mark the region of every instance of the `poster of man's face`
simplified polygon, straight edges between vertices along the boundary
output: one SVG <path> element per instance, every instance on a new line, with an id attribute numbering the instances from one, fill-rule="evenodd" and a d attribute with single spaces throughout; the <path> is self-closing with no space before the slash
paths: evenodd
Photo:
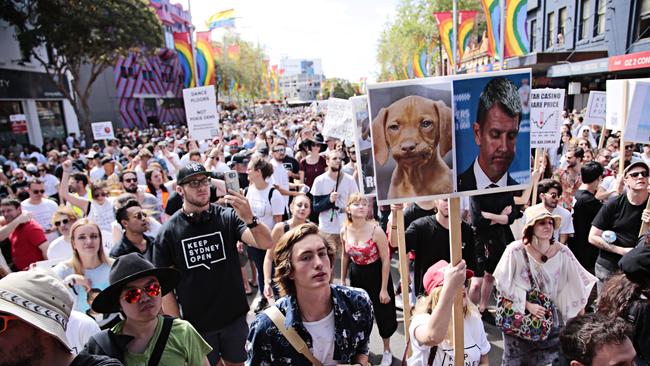
<path id="1" fill-rule="evenodd" d="M 434 79 L 421 79 L 371 85 L 368 92 L 373 159 L 376 182 L 376 194 L 379 204 L 385 204 L 420 201 L 447 196 L 453 192 L 452 95 L 449 79 L 438 78 Z"/>
<path id="2" fill-rule="evenodd" d="M 456 190 L 461 193 L 481 194 L 523 189 L 530 180 L 530 129 L 528 99 L 530 88 L 530 70 L 489 73 L 486 77 L 460 76 L 453 81 L 455 144 L 463 147 L 455 151 L 456 177 Z"/>

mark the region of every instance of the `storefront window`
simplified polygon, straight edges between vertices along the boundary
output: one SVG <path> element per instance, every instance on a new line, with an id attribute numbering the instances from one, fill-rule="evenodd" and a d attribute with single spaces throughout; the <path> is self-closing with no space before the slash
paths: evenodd
<path id="1" fill-rule="evenodd" d="M 42 134 L 44 139 L 56 139 L 65 140 L 66 136 L 66 130 L 62 110 L 62 106 L 60 101 L 36 101 L 37 111 Z"/>
<path id="2" fill-rule="evenodd" d="M 14 140 L 18 143 L 24 145 L 28 144 L 28 134 L 15 134 L 12 132 L 12 128 L 10 120 L 10 115 L 19 114 L 23 114 L 21 102 L 17 101 L 0 101 L 0 146 L 6 147 L 9 146 L 11 141 Z"/>

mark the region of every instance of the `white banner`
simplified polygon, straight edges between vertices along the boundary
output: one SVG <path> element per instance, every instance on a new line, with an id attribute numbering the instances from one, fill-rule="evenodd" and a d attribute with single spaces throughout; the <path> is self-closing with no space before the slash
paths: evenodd
<path id="1" fill-rule="evenodd" d="M 356 96 L 349 99 L 352 104 L 353 115 L 355 123 L 355 138 L 354 140 L 357 163 L 359 186 L 360 190 L 364 195 L 373 196 L 376 194 L 376 189 L 374 171 L 372 160 L 372 142 L 370 136 L 370 125 L 368 107 L 368 100 L 366 95 L 361 96 Z"/>
<path id="2" fill-rule="evenodd" d="M 617 131 L 620 130 L 623 123 L 627 89 L 627 80 L 607 80 L 606 83 L 606 128 Z"/>
<path id="3" fill-rule="evenodd" d="M 355 139 L 354 130 L 355 126 L 353 122 L 352 109 L 352 105 L 349 100 L 334 98 L 330 98 L 328 101 L 327 110 L 322 133 L 324 137 L 332 137 L 350 142 Z"/>
<path id="4" fill-rule="evenodd" d="M 628 112 L 627 121 L 623 135 L 626 142 L 633 142 L 645 144 L 650 143 L 650 82 L 636 82 L 633 94 L 631 97 L 631 104 Z"/>
<path id="5" fill-rule="evenodd" d="M 91 126 L 94 140 L 110 140 L 115 138 L 112 123 L 111 121 L 105 121 L 103 122 L 99 122 L 91 123 Z"/>
<path id="6" fill-rule="evenodd" d="M 197 140 L 210 139 L 218 135 L 218 131 L 219 121 L 218 116 L 215 90 L 213 85 L 208 86 L 183 89 L 183 96 L 187 123 L 190 137 Z"/>
<path id="7" fill-rule="evenodd" d="M 607 92 L 603 91 L 590 91 L 586 112 L 584 120 L 585 125 L 589 125 L 593 124 L 603 126 L 605 125 L 606 117 L 606 112 Z"/>
<path id="8" fill-rule="evenodd" d="M 530 96 L 530 124 L 531 128 L 530 143 L 531 148 L 552 148 L 558 146 L 561 135 L 561 128 L 563 121 L 562 114 L 564 103 L 565 93 L 565 89 L 547 89 L 532 89 Z"/>

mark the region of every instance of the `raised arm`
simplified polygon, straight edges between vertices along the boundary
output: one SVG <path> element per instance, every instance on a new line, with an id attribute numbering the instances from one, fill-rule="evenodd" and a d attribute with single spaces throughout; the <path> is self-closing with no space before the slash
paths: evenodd
<path id="1" fill-rule="evenodd" d="M 69 182 L 70 174 L 72 171 L 72 160 L 67 160 L 62 163 L 62 169 L 63 171 L 61 181 L 59 187 L 59 197 L 64 200 L 81 209 L 84 214 L 87 214 L 90 202 L 86 197 L 80 197 L 76 196 L 69 193 Z"/>

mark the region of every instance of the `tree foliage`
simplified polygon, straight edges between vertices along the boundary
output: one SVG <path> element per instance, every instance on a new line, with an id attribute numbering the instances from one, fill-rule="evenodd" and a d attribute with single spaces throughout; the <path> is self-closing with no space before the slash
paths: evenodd
<path id="1" fill-rule="evenodd" d="M 322 99 L 335 98 L 347 99 L 358 94 L 358 85 L 354 85 L 347 80 L 338 78 L 331 78 L 323 81 L 322 86 L 322 91 L 321 93 Z"/>
<path id="2" fill-rule="evenodd" d="M 118 58 L 131 52 L 152 53 L 156 48 L 163 45 L 162 27 L 153 9 L 143 0 L 5 0 L 0 3 L 0 17 L 16 28 L 17 39 L 24 54 L 41 64 L 49 75 L 73 106 L 82 127 L 88 131 L 89 108 L 88 101 L 93 83 L 102 72 L 115 64 Z M 73 91 L 68 90 L 66 76 L 69 72 Z"/>
<path id="3" fill-rule="evenodd" d="M 239 45 L 239 53 L 237 57 L 228 57 L 227 52 L 224 50 L 221 58 L 215 60 L 218 77 L 220 81 L 220 90 L 225 92 L 230 98 L 237 99 L 243 98 L 256 100 L 268 97 L 266 80 L 268 71 L 265 62 L 269 58 L 261 47 L 250 42 L 243 40 L 238 33 L 230 32 L 224 37 L 226 49 L 228 45 Z M 236 83 L 238 88 L 229 88 Z"/>
<path id="4" fill-rule="evenodd" d="M 435 45 L 432 49 L 431 64 L 429 74 L 433 75 L 434 66 L 440 63 L 439 31 L 432 12 L 452 11 L 452 0 L 401 0 L 397 7 L 395 19 L 391 22 L 387 22 L 380 36 L 377 54 L 377 60 L 380 67 L 378 81 L 395 80 L 408 78 L 404 72 L 406 65 L 412 60 L 412 56 L 423 43 L 428 46 Z M 458 10 L 481 10 L 481 5 L 479 0 L 458 0 Z M 480 26 L 474 31 L 481 31 Z"/>

